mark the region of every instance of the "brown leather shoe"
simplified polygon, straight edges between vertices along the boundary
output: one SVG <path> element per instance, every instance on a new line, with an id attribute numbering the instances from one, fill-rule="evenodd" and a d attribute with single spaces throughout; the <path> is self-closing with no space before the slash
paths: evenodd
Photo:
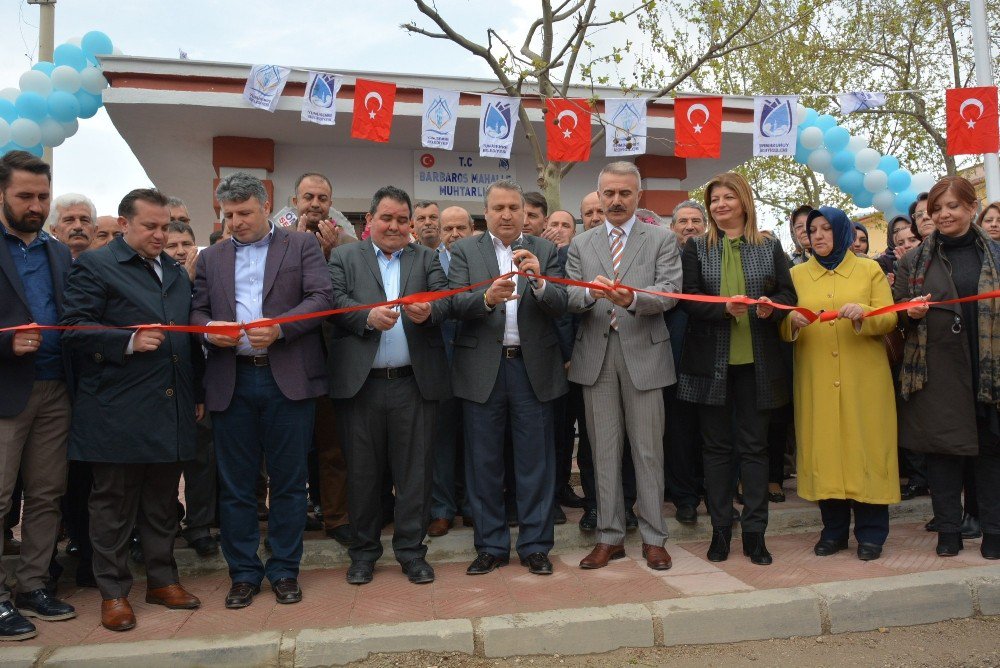
<path id="1" fill-rule="evenodd" d="M 442 518 L 435 518 L 430 523 L 427 530 L 427 535 L 431 537 L 440 537 L 446 535 L 453 526 L 453 520 Z"/>
<path id="2" fill-rule="evenodd" d="M 164 587 L 147 590 L 145 601 L 151 604 L 162 605 L 171 609 L 194 609 L 199 607 L 201 603 L 199 599 L 185 590 L 178 582 Z"/>
<path id="3" fill-rule="evenodd" d="M 672 560 L 666 549 L 661 546 L 651 545 L 643 543 L 642 548 L 642 556 L 644 557 L 649 568 L 657 570 L 669 570 L 672 565 Z"/>
<path id="4" fill-rule="evenodd" d="M 607 566 L 610 560 L 620 559 L 626 556 L 623 544 L 615 545 L 601 543 L 596 544 L 591 553 L 581 560 L 580 567 L 584 569 L 595 569 Z"/>
<path id="5" fill-rule="evenodd" d="M 135 627 L 136 621 L 134 613 L 127 599 L 128 598 L 104 599 L 101 606 L 101 624 L 106 628 L 113 631 L 126 631 Z"/>

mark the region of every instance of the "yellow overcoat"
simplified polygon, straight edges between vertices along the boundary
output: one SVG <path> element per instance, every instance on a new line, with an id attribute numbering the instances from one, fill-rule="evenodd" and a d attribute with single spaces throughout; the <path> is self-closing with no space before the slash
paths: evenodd
<path id="1" fill-rule="evenodd" d="M 848 319 L 813 323 L 792 335 L 791 318 L 784 318 L 781 329 L 782 339 L 794 342 L 794 373 L 793 394 L 797 448 L 798 495 L 808 500 L 849 499 L 872 504 L 892 504 L 900 501 L 897 455 L 897 428 L 894 386 L 882 337 L 896 327 L 897 315 L 893 313 L 863 319 L 859 332 Z M 857 303 L 867 312 L 893 303 L 890 287 L 877 262 L 855 256 L 849 252 L 836 270 L 828 271 L 813 258 L 790 269 L 799 305 L 815 312 L 837 311 L 846 303 Z"/>

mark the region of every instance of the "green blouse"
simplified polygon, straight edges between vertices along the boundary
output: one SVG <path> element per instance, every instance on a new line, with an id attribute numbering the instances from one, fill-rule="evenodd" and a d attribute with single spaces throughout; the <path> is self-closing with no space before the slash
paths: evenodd
<path id="1" fill-rule="evenodd" d="M 742 237 L 731 239 L 723 235 L 721 241 L 722 247 L 721 296 L 746 295 L 745 281 L 741 258 L 740 248 L 743 243 Z M 754 362 L 750 326 L 749 313 L 731 320 L 729 360 L 730 365 L 750 364 Z"/>

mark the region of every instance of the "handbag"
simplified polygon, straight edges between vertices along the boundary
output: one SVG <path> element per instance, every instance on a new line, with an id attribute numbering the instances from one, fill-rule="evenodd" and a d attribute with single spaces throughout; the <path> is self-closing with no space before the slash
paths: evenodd
<path id="1" fill-rule="evenodd" d="M 905 340 L 902 330 L 896 326 L 891 332 L 883 336 L 883 340 L 889 363 L 892 368 L 898 367 L 902 363 Z"/>

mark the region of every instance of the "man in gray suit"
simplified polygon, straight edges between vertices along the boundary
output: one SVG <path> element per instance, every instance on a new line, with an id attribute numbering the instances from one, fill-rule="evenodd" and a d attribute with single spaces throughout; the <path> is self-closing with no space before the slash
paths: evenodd
<path id="1" fill-rule="evenodd" d="M 624 558 L 624 508 L 620 473 L 624 436 L 629 438 L 637 479 L 637 507 L 643 541 L 642 553 L 651 569 L 667 570 L 672 564 L 664 545 L 668 535 L 661 509 L 664 491 L 662 438 L 665 424 L 662 388 L 676 382 L 668 331 L 662 313 L 676 305 L 676 300 L 615 287 L 619 283 L 662 292 L 680 292 L 682 274 L 679 251 L 674 236 L 665 228 L 636 221 L 635 214 L 641 191 L 641 174 L 631 162 L 616 162 L 605 165 L 598 177 L 598 192 L 607 220 L 576 237 L 568 248 L 567 277 L 601 284 L 605 289 L 569 288 L 569 311 L 583 314 L 569 370 L 569 380 L 582 385 L 597 482 L 598 544 L 580 563 L 582 568 L 602 568 L 612 559 Z"/>
<path id="2" fill-rule="evenodd" d="M 466 491 L 473 517 L 477 556 L 466 572 L 471 575 L 487 573 L 509 562 L 510 534 L 504 511 L 504 434 L 508 423 L 512 437 L 519 535 L 516 548 L 522 562 L 534 575 L 552 574 L 552 565 L 547 556 L 553 544 L 553 505 L 555 478 L 553 400 L 568 392 L 555 322 L 566 310 L 566 290 L 560 285 L 540 279 L 500 279 L 501 275 L 516 269 L 556 277 L 562 276 L 555 246 L 547 240 L 523 234 L 524 197 L 519 186 L 511 181 L 499 181 L 487 187 L 485 199 L 488 233 L 459 241 L 452 246 L 449 281 L 454 289 L 493 279 L 490 286 L 454 295 L 452 303 L 453 316 L 461 322 L 454 346 L 452 380 L 456 397 L 463 399 L 466 443 Z"/>
<path id="3" fill-rule="evenodd" d="M 346 582 L 359 585 L 373 581 L 374 565 L 383 552 L 380 536 L 382 525 L 381 490 L 386 467 L 391 471 L 395 492 L 393 551 L 405 574 L 415 585 L 434 581 L 434 571 L 426 561 L 424 539 L 428 523 L 432 475 L 432 447 L 437 404 L 451 395 L 441 324 L 449 315 L 448 299 L 396 307 L 382 306 L 331 316 L 335 329 L 328 353 L 331 390 L 348 468 L 348 509 L 357 538 L 349 550 L 351 561 Z M 392 301 L 410 294 L 447 289 L 447 282 L 436 251 L 409 241 L 413 214 L 409 195 L 390 185 L 376 191 L 366 218 L 372 239 L 335 248 L 329 263 L 335 309 Z"/>

